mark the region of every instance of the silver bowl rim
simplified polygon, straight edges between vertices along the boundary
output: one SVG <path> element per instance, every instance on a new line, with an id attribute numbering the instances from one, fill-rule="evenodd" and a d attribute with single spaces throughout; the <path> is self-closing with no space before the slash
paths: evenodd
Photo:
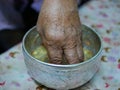
<path id="1" fill-rule="evenodd" d="M 101 54 L 103 48 L 102 45 L 102 41 L 101 36 L 97 33 L 99 32 L 97 32 L 92 28 L 84 24 L 81 25 L 84 26 L 92 30 L 98 37 L 100 41 L 100 45 L 101 43 L 100 48 L 96 54 L 91 58 L 82 62 L 75 64 L 63 65 L 57 64 L 53 64 L 41 61 L 35 58 L 31 55 L 29 54 L 25 47 L 25 40 L 27 36 L 32 30 L 36 28 L 36 26 L 34 26 L 26 32 L 26 33 L 23 38 L 22 43 L 22 50 L 25 51 L 25 52 L 29 57 L 33 59 L 39 63 L 49 66 L 56 67 L 67 68 L 71 67 L 69 68 L 73 67 L 77 67 L 77 66 L 86 64 L 95 60 L 95 58 Z M 37 30 L 36 29 L 36 31 L 37 31 Z"/>

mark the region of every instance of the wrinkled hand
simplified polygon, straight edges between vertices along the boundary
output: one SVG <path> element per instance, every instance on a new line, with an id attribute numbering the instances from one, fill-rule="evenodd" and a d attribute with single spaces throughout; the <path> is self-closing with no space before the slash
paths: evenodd
<path id="1" fill-rule="evenodd" d="M 51 9 L 43 10 L 45 8 L 43 7 L 39 16 L 37 24 L 37 29 L 41 37 L 43 45 L 44 45 L 48 52 L 49 59 L 50 63 L 58 64 L 62 64 L 63 57 L 69 64 L 73 64 L 78 63 L 82 61 L 83 61 L 83 52 L 82 41 L 82 37 L 81 26 L 79 16 L 77 10 L 68 12 L 64 12 L 63 10 L 56 10 L 55 12 L 52 10 Z"/>

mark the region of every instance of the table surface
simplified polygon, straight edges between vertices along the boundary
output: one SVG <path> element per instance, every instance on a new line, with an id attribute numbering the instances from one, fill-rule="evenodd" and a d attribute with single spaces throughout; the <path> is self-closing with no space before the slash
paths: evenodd
<path id="1" fill-rule="evenodd" d="M 78 90 L 120 90 L 120 1 L 118 0 L 94 0 L 90 2 L 89 2 L 79 9 L 81 20 L 81 22 L 95 29 L 100 35 L 102 37 L 103 47 L 101 59 L 101 67 L 97 74 L 87 83 L 79 88 Z M 31 78 L 27 72 L 26 65 L 25 67 L 24 59 L 21 48 L 21 43 L 18 44 L 4 53 L 0 55 L 0 90 L 36 90 L 36 89 L 39 85 L 35 83 L 33 79 Z"/>

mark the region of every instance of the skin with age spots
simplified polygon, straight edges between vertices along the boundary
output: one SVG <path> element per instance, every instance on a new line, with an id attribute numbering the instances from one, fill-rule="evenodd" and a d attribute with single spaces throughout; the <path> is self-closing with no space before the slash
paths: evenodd
<path id="1" fill-rule="evenodd" d="M 69 64 L 73 64 L 82 62 L 84 58 L 83 52 L 82 39 L 81 25 L 80 20 L 77 9 L 77 0 L 44 0 L 41 10 L 40 14 L 39 12 L 39 17 L 37 23 L 37 29 L 41 37 L 43 45 L 44 45 L 48 52 L 49 60 L 50 63 L 58 64 L 62 64 L 63 57 L 66 59 Z"/>

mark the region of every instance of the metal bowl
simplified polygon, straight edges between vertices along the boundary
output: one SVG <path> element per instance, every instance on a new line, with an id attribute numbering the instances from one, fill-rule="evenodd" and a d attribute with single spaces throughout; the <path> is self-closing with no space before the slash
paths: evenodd
<path id="1" fill-rule="evenodd" d="M 59 89 L 63 90 L 72 89 L 80 86 L 84 84 L 90 80 L 95 74 L 98 70 L 100 66 L 100 57 L 102 49 L 101 40 L 99 34 L 97 34 L 97 32 L 85 25 L 82 25 L 83 39 L 83 44 L 84 48 L 85 48 L 91 51 L 93 55 L 91 58 L 83 62 L 77 64 L 65 65 L 60 65 L 52 64 L 45 62 L 39 60 L 33 57 L 31 54 L 33 51 L 35 49 L 40 46 L 41 42 L 41 39 L 37 31 L 36 30 L 36 26 L 29 30 L 25 35 L 23 39 L 22 45 L 23 53 L 25 61 L 26 67 L 27 65 L 28 72 L 33 79 L 34 79 L 41 84 L 46 86 L 47 87 L 55 89 Z"/>

